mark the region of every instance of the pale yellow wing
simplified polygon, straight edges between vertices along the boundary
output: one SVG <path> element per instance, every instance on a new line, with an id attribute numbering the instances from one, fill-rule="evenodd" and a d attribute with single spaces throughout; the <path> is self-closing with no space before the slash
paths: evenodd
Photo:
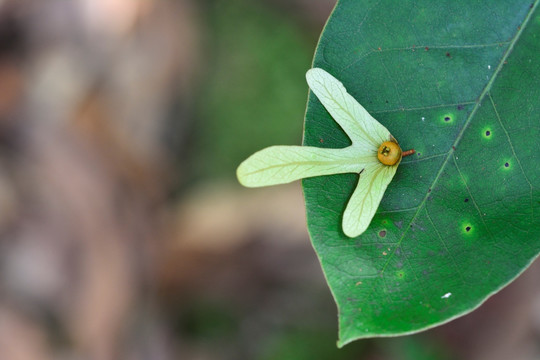
<path id="1" fill-rule="evenodd" d="M 357 150 L 352 147 L 340 149 L 333 149 L 302 146 L 272 146 L 257 152 L 241 163 L 237 170 L 237 176 L 240 183 L 247 187 L 258 187 L 288 183 L 303 178 L 324 175 L 344 173 L 359 172 L 368 164 L 378 161 L 374 152 L 367 154 L 359 154 Z"/>
<path id="2" fill-rule="evenodd" d="M 397 169 L 398 165 L 388 166 L 381 164 L 377 159 L 377 163 L 366 166 L 359 176 L 359 180 L 355 190 L 350 198 L 343 215 L 343 230 L 346 235 L 350 237 L 356 237 L 363 233 L 368 227 L 377 209 L 387 187 L 391 181 Z"/>
<path id="3" fill-rule="evenodd" d="M 343 84 L 323 69 L 317 68 L 308 70 L 306 77 L 307 81 L 310 88 L 333 118 L 345 132 L 349 137 L 354 145 L 364 148 L 377 148 L 385 141 L 390 140 L 390 132 L 381 124 L 376 120 L 348 93 Z"/>

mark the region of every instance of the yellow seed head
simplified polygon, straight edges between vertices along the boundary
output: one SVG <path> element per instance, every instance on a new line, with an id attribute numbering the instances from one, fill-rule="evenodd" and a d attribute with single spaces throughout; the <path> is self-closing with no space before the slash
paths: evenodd
<path id="1" fill-rule="evenodd" d="M 394 165 L 399 162 L 401 158 L 402 150 L 396 142 L 392 141 L 387 141 L 382 143 L 378 150 L 377 155 L 378 159 L 382 164 L 390 166 Z"/>

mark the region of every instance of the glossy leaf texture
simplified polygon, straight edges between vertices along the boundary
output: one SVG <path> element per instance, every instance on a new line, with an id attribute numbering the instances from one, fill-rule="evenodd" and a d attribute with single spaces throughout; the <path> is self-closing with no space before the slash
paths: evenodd
<path id="1" fill-rule="evenodd" d="M 403 159 L 368 230 L 358 238 L 350 239 L 343 234 L 341 224 L 344 209 L 358 181 L 358 174 L 345 174 L 303 179 L 309 233 L 339 310 L 339 346 L 360 338 L 410 334 L 444 323 L 471 311 L 519 275 L 540 253 L 540 13 L 538 1 L 399 1 L 340 0 L 327 23 L 316 50 L 313 67 L 323 68 L 341 81 L 353 97 L 394 135 L 403 149 L 415 148 L 416 154 Z M 305 122 L 304 145 L 342 149 L 351 143 L 314 95 L 310 93 Z"/>

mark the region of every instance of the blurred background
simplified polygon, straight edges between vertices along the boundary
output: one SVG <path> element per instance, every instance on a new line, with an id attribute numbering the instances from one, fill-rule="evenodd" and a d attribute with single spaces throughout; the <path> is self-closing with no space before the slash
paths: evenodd
<path id="1" fill-rule="evenodd" d="M 204 360 L 225 359 L 540 359 L 540 266 L 534 265 L 515 282 L 470 315 L 430 331 L 407 337 L 358 341 L 337 350 L 337 312 L 306 231 L 301 184 L 264 189 L 243 189 L 236 183 L 235 167 L 252 152 L 272 144 L 300 144 L 307 91 L 304 75 L 310 64 L 318 38 L 336 0 L 0 0 L 0 360 L 98 359 Z"/>

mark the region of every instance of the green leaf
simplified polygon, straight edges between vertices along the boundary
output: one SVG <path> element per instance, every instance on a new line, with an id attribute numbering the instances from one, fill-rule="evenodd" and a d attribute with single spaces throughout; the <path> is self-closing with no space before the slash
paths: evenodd
<path id="1" fill-rule="evenodd" d="M 520 274 L 537 256 L 540 250 L 540 40 L 540 13 L 537 2 L 509 0 L 503 1 L 388 1 L 340 0 L 326 26 L 317 48 L 313 67 L 323 68 L 342 82 L 349 93 L 395 136 L 403 149 L 415 148 L 417 154 L 404 158 L 386 192 L 369 228 L 359 238 L 351 239 L 344 235 L 341 225 L 344 210 L 358 180 L 358 175 L 348 174 L 303 179 L 309 232 L 339 310 L 340 346 L 359 338 L 409 334 L 438 325 L 470 312 Z M 304 145 L 331 148 L 345 148 L 351 142 L 315 96 L 310 94 L 305 122 Z"/>

